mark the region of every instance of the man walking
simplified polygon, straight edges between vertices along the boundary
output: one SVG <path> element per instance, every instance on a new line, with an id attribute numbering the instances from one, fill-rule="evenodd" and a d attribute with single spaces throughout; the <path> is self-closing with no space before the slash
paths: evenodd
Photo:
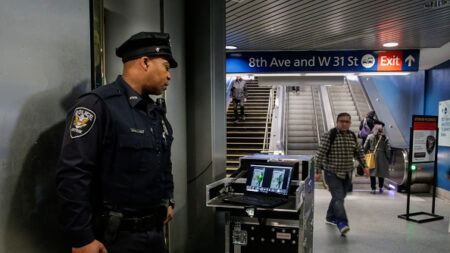
<path id="1" fill-rule="evenodd" d="M 362 148 L 358 142 L 354 133 L 349 129 L 351 124 L 351 116 L 347 113 L 340 113 L 337 118 L 337 127 L 332 129 L 323 135 L 316 157 L 316 167 L 317 169 L 315 179 L 320 180 L 320 170 L 324 169 L 324 178 L 329 188 L 332 198 L 328 209 L 325 223 L 332 225 L 337 225 L 340 232 L 343 237 L 349 230 L 349 226 L 344 204 L 344 199 L 351 183 L 351 173 L 353 169 L 353 158 L 356 158 L 365 169 L 365 174 L 369 174 Z"/>
<path id="2" fill-rule="evenodd" d="M 248 102 L 247 101 L 248 93 L 246 82 L 246 81 L 241 78 L 241 76 L 237 76 L 235 80 L 233 81 L 231 89 L 231 93 L 230 102 L 233 102 L 234 115 L 235 121 L 236 122 L 240 120 L 244 121 L 245 120 L 244 107 L 244 103 Z M 238 103 L 240 106 L 240 115 L 239 117 L 237 107 Z"/>

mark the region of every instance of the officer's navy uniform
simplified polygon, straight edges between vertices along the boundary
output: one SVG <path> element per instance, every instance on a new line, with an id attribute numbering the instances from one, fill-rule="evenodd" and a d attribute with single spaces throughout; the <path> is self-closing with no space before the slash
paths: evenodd
<path id="1" fill-rule="evenodd" d="M 162 231 L 163 222 L 166 218 L 169 202 L 173 197 L 173 180 L 170 153 L 173 137 L 173 131 L 164 113 L 164 109 L 147 96 L 143 97 L 135 91 L 119 76 L 115 82 L 99 88 L 81 97 L 69 114 L 66 123 L 67 127 L 65 132 L 57 174 L 58 192 L 61 204 L 61 227 L 70 241 L 72 247 L 81 247 L 96 239 L 102 242 L 109 252 L 149 252 L 165 252 L 166 248 Z M 111 220 L 110 211 L 120 215 L 120 223 Z"/>

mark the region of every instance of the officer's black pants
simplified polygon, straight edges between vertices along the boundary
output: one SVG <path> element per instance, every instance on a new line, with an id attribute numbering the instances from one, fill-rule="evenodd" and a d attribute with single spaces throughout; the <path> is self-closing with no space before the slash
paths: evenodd
<path id="1" fill-rule="evenodd" d="M 233 99 L 233 103 L 234 115 L 235 119 L 241 118 L 241 120 L 244 116 L 244 99 Z M 238 103 L 240 106 L 240 117 L 238 116 L 238 112 L 237 107 Z"/>
<path id="2" fill-rule="evenodd" d="M 164 241 L 164 238 L 162 229 L 155 228 L 150 231 L 144 232 L 137 232 L 121 231 L 119 232 L 115 241 L 110 243 L 106 242 L 103 242 L 108 252 L 109 253 L 168 253 L 167 248 Z"/>

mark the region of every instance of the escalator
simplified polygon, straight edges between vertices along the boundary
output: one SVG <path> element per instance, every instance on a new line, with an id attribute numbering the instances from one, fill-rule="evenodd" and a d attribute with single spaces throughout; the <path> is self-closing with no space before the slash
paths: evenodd
<path id="1" fill-rule="evenodd" d="M 300 90 L 296 91 L 292 90 L 288 92 L 287 101 L 287 115 L 286 119 L 287 131 L 287 155 L 314 155 L 317 150 L 319 141 L 315 113 L 313 90 L 311 86 L 296 87 Z"/>

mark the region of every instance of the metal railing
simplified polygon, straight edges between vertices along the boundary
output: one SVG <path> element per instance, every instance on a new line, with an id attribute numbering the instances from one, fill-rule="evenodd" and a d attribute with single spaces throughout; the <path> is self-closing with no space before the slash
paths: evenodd
<path id="1" fill-rule="evenodd" d="M 227 79 L 229 80 L 226 80 L 226 110 L 228 110 L 228 106 L 230 105 L 229 97 L 230 99 L 231 93 L 230 95 L 231 90 L 231 86 L 233 79 L 231 78 Z"/>
<path id="2" fill-rule="evenodd" d="M 334 119 L 335 119 L 333 106 L 329 96 L 328 87 L 324 86 L 322 86 L 321 89 L 322 103 L 324 111 L 324 118 L 326 121 L 326 131 L 327 131 L 335 127 L 335 123 Z"/>
<path id="3" fill-rule="evenodd" d="M 268 138 L 269 138 L 268 130 L 269 128 L 269 121 L 272 117 L 274 100 L 274 87 L 272 87 L 270 91 L 269 102 L 269 103 L 266 116 L 265 131 L 264 135 L 263 148 L 262 152 L 267 152 L 269 149 L 270 148 L 265 146 L 269 146 Z"/>
<path id="4" fill-rule="evenodd" d="M 285 90 L 283 86 L 277 86 L 277 92 L 275 98 L 274 104 L 274 108 L 272 111 L 272 121 L 270 138 L 269 151 L 268 153 L 277 154 L 284 154 L 284 135 L 285 135 L 284 131 L 285 105 L 284 103 L 285 99 Z"/>
<path id="5" fill-rule="evenodd" d="M 329 129 L 327 129 L 326 120 L 325 110 L 323 104 L 324 106 L 324 101 L 322 93 L 320 88 L 317 89 L 317 90 L 319 98 L 319 99 L 321 106 L 322 122 L 323 132 L 325 132 Z"/>
<path id="6" fill-rule="evenodd" d="M 315 99 L 315 91 L 312 86 L 311 89 L 312 93 L 313 107 L 315 119 L 316 131 L 317 136 L 317 140 L 320 141 L 319 124 L 317 114 L 317 107 Z"/>
<path id="7" fill-rule="evenodd" d="M 283 134 L 284 150 L 284 154 L 288 154 L 288 126 L 286 118 L 286 113 L 288 113 L 289 107 L 288 109 L 289 101 L 289 95 L 287 95 L 287 87 L 284 87 L 284 92 L 285 96 L 284 103 L 284 107 L 285 111 L 283 115 L 283 127 L 282 127 L 284 135 Z"/>

